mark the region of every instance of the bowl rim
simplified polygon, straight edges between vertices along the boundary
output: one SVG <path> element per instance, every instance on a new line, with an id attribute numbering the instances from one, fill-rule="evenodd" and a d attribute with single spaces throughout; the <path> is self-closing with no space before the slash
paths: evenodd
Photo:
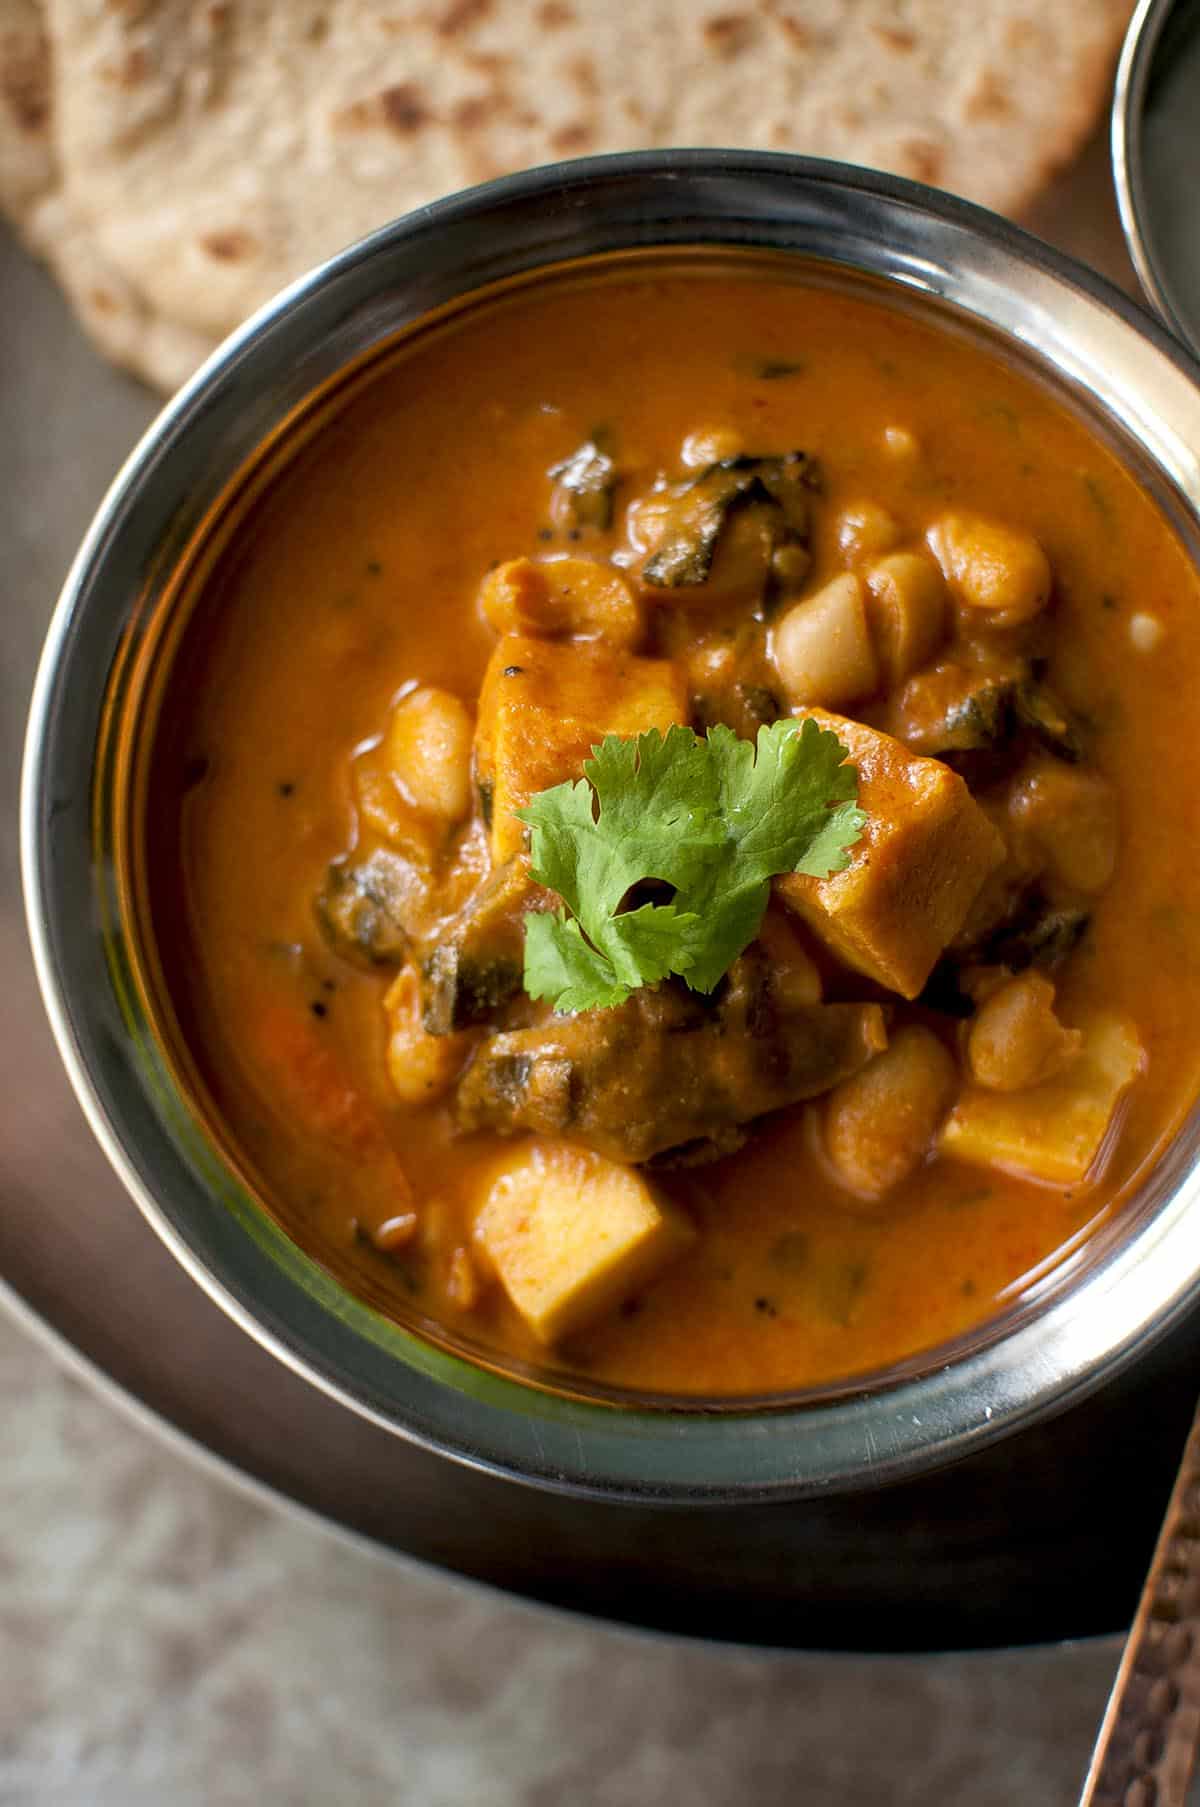
<path id="1" fill-rule="evenodd" d="M 1147 104 L 1158 55 L 1178 0 L 1139 0 L 1124 37 L 1115 78 L 1109 125 L 1109 142 L 1117 207 L 1126 246 L 1144 294 L 1176 339 L 1193 351 L 1197 350 L 1195 325 L 1185 318 L 1153 228 L 1153 213 L 1147 188 L 1144 149 Z"/>
<path id="2" fill-rule="evenodd" d="M 64 955 L 66 929 L 96 933 L 95 896 L 80 897 L 62 848 L 90 873 L 93 796 L 55 795 L 71 677 L 78 678 L 86 632 L 103 615 L 110 634 L 127 625 L 134 599 L 108 578 L 147 489 L 169 483 L 170 457 L 222 407 L 250 406 L 256 369 L 279 373 L 289 330 L 335 314 L 342 291 L 391 259 L 415 263 L 439 236 L 478 235 L 516 210 L 595 223 L 625 184 L 643 193 L 650 236 L 617 239 L 607 246 L 725 244 L 793 249 L 859 270 L 852 258 L 780 241 L 784 218 L 799 233 L 838 223 L 882 246 L 884 226 L 895 240 L 894 281 L 924 290 L 1019 344 L 1065 383 L 1103 382 L 1113 325 L 1125 358 L 1117 391 L 1092 390 L 1104 412 L 1153 465 L 1193 529 L 1200 520 L 1200 388 L 1198 366 L 1158 323 L 1101 277 L 982 208 L 895 177 L 786 153 L 684 150 L 617 154 L 543 166 L 454 195 L 384 226 L 289 285 L 224 342 L 150 426 L 117 475 L 74 560 L 52 619 L 34 687 L 22 779 L 21 845 L 27 916 L 39 983 L 63 1061 L 95 1136 L 144 1217 L 207 1294 L 257 1341 L 311 1383 L 381 1426 L 471 1466 L 564 1492 L 611 1500 L 733 1504 L 878 1485 L 951 1461 L 1091 1391 L 1166 1332 L 1200 1292 L 1200 1251 L 1185 1219 L 1200 1187 L 1191 1159 L 1200 1131 L 1195 1112 L 1149 1180 L 1151 1220 L 1012 1335 L 909 1381 L 848 1392 L 828 1403 L 725 1411 L 629 1410 L 548 1395 L 453 1356 L 431 1361 L 427 1344 L 385 1356 L 388 1378 L 405 1375 L 400 1399 L 377 1364 L 364 1376 L 375 1315 L 326 1278 L 326 1295 L 298 1263 L 325 1274 L 277 1230 L 296 1259 L 272 1303 L 266 1268 L 234 1271 L 225 1244 L 204 1244 L 194 1216 L 182 1228 L 180 1198 L 208 1202 L 207 1236 L 226 1228 L 212 1212 L 212 1175 L 189 1164 L 146 1069 L 131 1066 L 111 965 L 103 1000 L 73 978 Z M 506 264 L 503 273 L 551 267 L 573 251 Z M 429 310 L 422 304 L 374 336 L 378 344 Z M 966 306 L 951 277 L 969 267 L 974 306 Z M 175 1191 L 148 1170 L 151 1136 Z M 1085 327 L 1095 340 L 1091 364 L 1075 355 Z M 78 748 L 100 706 L 70 730 Z M 274 1249 L 270 1271 L 278 1278 L 290 1258 Z M 482 286 L 470 272 L 454 296 Z"/>

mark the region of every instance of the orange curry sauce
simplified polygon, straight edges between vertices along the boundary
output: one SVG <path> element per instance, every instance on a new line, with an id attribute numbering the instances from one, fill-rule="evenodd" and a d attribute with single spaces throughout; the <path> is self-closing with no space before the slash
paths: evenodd
<path id="1" fill-rule="evenodd" d="M 431 1319 L 490 1349 L 639 1391 L 727 1396 L 788 1390 L 877 1368 L 943 1342 L 987 1317 L 1153 1162 L 1195 1095 L 1200 1054 L 1200 740 L 1200 583 L 1160 513 L 1112 454 L 1046 393 L 977 343 L 863 295 L 831 291 L 780 262 L 749 256 L 588 272 L 523 288 L 390 354 L 256 502 L 207 585 L 168 705 L 156 799 L 181 856 L 154 879 L 157 934 L 167 978 L 203 1081 L 267 1203 L 298 1242 L 382 1310 Z M 397 692 L 416 681 L 448 688 L 473 708 L 495 637 L 476 608 L 481 577 L 498 561 L 545 549 L 550 468 L 601 426 L 620 442 L 621 504 L 679 465 L 680 443 L 698 427 L 727 429 L 756 451 L 801 447 L 820 461 L 824 490 L 815 507 L 813 585 L 841 568 L 833 525 L 840 505 L 866 495 L 892 511 L 915 540 L 947 505 L 983 511 L 1038 536 L 1054 570 L 1050 671 L 1057 693 L 1089 723 L 1089 759 L 1115 786 L 1121 815 L 1118 869 L 1056 984 L 1063 1018 L 1098 1002 L 1134 1021 L 1147 1056 L 1100 1179 L 1067 1191 L 935 1156 L 878 1205 L 841 1190 L 817 1152 L 811 1105 L 759 1123 L 744 1150 L 713 1165 L 661 1176 L 702 1231 L 688 1253 L 642 1296 L 548 1358 L 495 1286 L 465 1311 L 446 1290 L 446 1264 L 510 1144 L 490 1133 L 457 1134 L 446 1101 L 421 1109 L 397 1104 L 385 1073 L 382 998 L 390 978 L 344 962 L 322 940 L 313 905 L 328 863 L 354 842 L 351 754 L 382 728 Z M 390 1259 L 362 1235 L 395 1212 L 397 1163 L 411 1181 L 420 1230 Z M 1128 625 L 1142 611 L 1162 624 L 1158 646 L 1136 651 Z M 883 434 L 897 424 L 916 439 L 919 459 L 897 459 Z"/>

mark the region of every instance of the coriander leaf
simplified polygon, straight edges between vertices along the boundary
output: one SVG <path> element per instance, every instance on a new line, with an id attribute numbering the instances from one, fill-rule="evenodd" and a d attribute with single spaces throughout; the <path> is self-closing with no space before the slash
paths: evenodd
<path id="1" fill-rule="evenodd" d="M 716 817 L 714 776 L 705 745 L 686 727 L 672 726 L 664 738 L 656 729 L 627 740 L 609 735 L 584 766 L 586 778 L 538 793 L 517 815 L 531 825 L 531 874 L 536 881 L 558 892 L 595 946 L 603 946 L 606 930 L 632 887 L 650 878 L 678 887 L 699 875 L 724 837 Z M 633 971 L 631 984 L 643 983 Z"/>
<path id="2" fill-rule="evenodd" d="M 623 1001 L 629 992 L 678 970 L 681 929 L 670 906 L 650 906 L 620 915 L 627 893 L 648 878 L 676 886 L 697 876 L 723 838 L 715 813 L 714 776 L 706 748 L 687 727 L 672 726 L 664 737 L 656 729 L 629 740 L 608 736 L 585 765 L 586 778 L 538 793 L 518 815 L 531 825 L 531 876 L 560 895 L 572 919 L 526 920 L 525 985 L 531 996 L 552 998 L 559 1010 L 600 1007 Z"/>
<path id="3" fill-rule="evenodd" d="M 813 846 L 819 846 L 818 858 L 829 858 L 828 872 L 859 836 L 840 822 L 831 830 L 830 804 L 853 800 L 857 794 L 857 772 L 844 762 L 848 752 L 832 731 L 821 729 L 813 718 L 805 718 L 798 732 L 795 723 L 785 718 L 759 729 L 756 746 L 738 737 L 726 726 L 713 727 L 708 736 L 716 765 L 721 813 L 737 848 L 738 878 L 743 883 L 799 868 L 799 861 L 812 859 Z"/>
<path id="4" fill-rule="evenodd" d="M 632 960 L 641 977 L 634 981 L 634 986 L 654 983 L 673 973 L 685 973 L 693 960 L 689 945 L 702 925 L 695 915 L 681 912 L 673 905 L 646 905 L 636 910 L 615 915 L 605 929 L 602 945 L 620 971 L 627 971 L 615 951 L 617 946 Z"/>
<path id="5" fill-rule="evenodd" d="M 563 898 L 565 912 L 526 916 L 525 984 L 531 996 L 550 998 L 559 1011 L 612 1007 L 641 986 L 678 974 L 696 991 L 710 992 L 759 930 L 774 875 L 795 870 L 820 878 L 844 868 L 867 817 L 856 806 L 857 774 L 837 736 L 807 718 L 799 729 L 788 719 L 761 728 L 754 744 L 721 725 L 702 739 L 680 726 L 627 739 L 609 735 L 584 765 L 584 779 L 539 792 L 519 814 L 531 825 L 531 876 Z M 673 901 L 626 909 L 631 892 L 648 879 L 673 887 Z"/>
<path id="6" fill-rule="evenodd" d="M 585 768 L 605 820 L 605 833 L 620 841 L 625 856 L 641 877 L 653 877 L 677 884 L 703 865 L 722 836 L 713 818 L 717 800 L 712 765 L 704 742 L 689 728 L 673 724 L 664 738 L 656 729 L 640 735 L 633 742 L 609 736 L 594 751 Z"/>
<path id="7" fill-rule="evenodd" d="M 588 843 L 589 832 L 594 826 L 594 793 L 586 779 L 561 784 L 536 794 L 528 807 L 513 813 L 531 825 L 531 877 L 558 892 L 571 912 L 577 917 L 582 916 L 584 908 L 579 867 L 583 851 Z"/>
<path id="8" fill-rule="evenodd" d="M 825 823 L 793 870 L 820 880 L 849 867 L 852 849 L 860 839 L 867 820 L 867 813 L 853 803 L 843 803 L 828 812 Z"/>
<path id="9" fill-rule="evenodd" d="M 795 869 L 820 878 L 845 867 L 866 815 L 844 799 L 857 795 L 857 770 L 845 764 L 846 749 L 834 734 L 807 717 L 799 729 L 787 718 L 759 729 L 756 745 L 740 738 L 724 725 L 717 725 L 707 734 L 716 772 L 720 808 L 728 838 L 724 859 L 707 870 L 698 886 L 678 888 L 676 905 L 691 911 L 703 928 L 686 946 L 688 964 L 675 966 L 693 990 L 710 992 L 757 932 L 769 898 L 769 880 L 777 874 Z"/>
<path id="10" fill-rule="evenodd" d="M 566 917 L 564 913 L 528 912 L 525 916 L 524 986 L 530 997 L 551 999 L 558 1011 L 571 1012 L 591 1008 L 608 1008 L 624 1002 L 631 992 L 617 981 L 610 962 L 586 943 L 577 921 Z"/>
<path id="11" fill-rule="evenodd" d="M 769 880 L 764 879 L 742 886 L 714 884 L 703 899 L 688 899 L 700 905 L 686 918 L 698 926 L 685 932 L 673 970 L 685 979 L 691 989 L 705 994 L 712 991 L 738 956 L 758 932 L 769 897 Z"/>

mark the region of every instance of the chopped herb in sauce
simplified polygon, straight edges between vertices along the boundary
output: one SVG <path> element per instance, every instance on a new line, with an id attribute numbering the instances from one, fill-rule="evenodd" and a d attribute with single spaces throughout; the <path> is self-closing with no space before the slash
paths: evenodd
<path id="1" fill-rule="evenodd" d="M 1084 472 L 1082 476 L 1083 485 L 1088 497 L 1097 513 L 1109 528 L 1113 523 L 1113 514 L 1112 505 L 1104 486 L 1093 474 Z"/>
<path id="2" fill-rule="evenodd" d="M 806 368 L 803 362 L 793 360 L 768 358 L 760 361 L 752 367 L 754 376 L 763 381 L 774 381 L 785 380 L 803 374 Z"/>
<path id="3" fill-rule="evenodd" d="M 824 1263 L 816 1278 L 815 1287 L 819 1304 L 829 1318 L 841 1327 L 848 1327 L 854 1318 L 868 1279 L 869 1265 L 865 1259 L 847 1259 Z"/>
<path id="4" fill-rule="evenodd" d="M 790 1272 L 797 1272 L 803 1270 L 811 1258 L 812 1244 L 810 1236 L 800 1231 L 788 1231 L 774 1241 L 768 1251 L 768 1258 L 772 1265 Z"/>
<path id="5" fill-rule="evenodd" d="M 996 400 L 989 400 L 980 410 L 980 418 L 990 423 L 1001 426 L 1015 434 L 1020 431 L 1020 415 L 1010 404 Z"/>
<path id="6" fill-rule="evenodd" d="M 950 1211 L 973 1209 L 987 1202 L 994 1194 L 994 1188 L 984 1185 L 953 1193 L 945 1201 L 946 1209 Z"/>
<path id="7" fill-rule="evenodd" d="M 989 964 L 1005 966 L 1016 973 L 1032 965 L 1047 968 L 1055 968 L 1075 950 L 1087 931 L 1091 915 L 1081 907 L 1056 905 L 1050 902 L 1038 887 L 1034 886 L 1022 898 L 1013 916 L 994 932 L 981 950 L 981 957 Z"/>

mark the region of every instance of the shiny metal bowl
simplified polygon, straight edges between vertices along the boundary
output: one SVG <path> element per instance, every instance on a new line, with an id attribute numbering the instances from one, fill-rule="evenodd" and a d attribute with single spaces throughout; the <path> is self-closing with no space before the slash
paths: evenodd
<path id="1" fill-rule="evenodd" d="M 823 162 L 750 153 L 671 152 L 582 160 L 503 180 L 421 211 L 363 241 L 289 289 L 231 338 L 158 419 L 119 475 L 73 566 L 51 627 L 34 695 L 24 776 L 23 849 L 29 919 L 41 984 L 63 1057 L 96 1134 L 145 1217 L 202 1287 L 247 1331 L 299 1373 L 377 1423 L 468 1463 L 570 1492 L 669 1502 L 748 1501 L 872 1485 L 949 1461 L 1068 1402 L 1130 1362 L 1187 1309 L 1200 1282 L 1196 1112 L 1139 1195 L 977 1332 L 886 1373 L 786 1399 L 754 1403 L 659 1401 L 533 1386 L 375 1314 L 294 1246 L 243 1185 L 184 1091 L 137 982 L 138 933 L 121 880 L 120 821 L 128 803 L 121 737 L 144 700 L 135 676 L 171 609 L 180 568 L 198 557 L 233 477 L 302 421 L 306 403 L 355 362 L 428 314 L 490 284 L 579 257 L 658 247 L 757 247 L 818 261 L 823 278 L 888 287 L 909 306 L 981 336 L 1056 390 L 1121 452 L 1200 557 L 1200 373 L 1159 326 L 1100 279 L 990 214 L 910 184 Z"/>
<path id="2" fill-rule="evenodd" d="M 1195 149 L 1195 99 L 1200 73 L 1200 0 L 1140 0 L 1126 35 L 1115 82 L 1111 126 L 1114 186 L 1126 242 L 1144 292 L 1174 334 L 1194 350 L 1200 347 L 1200 240 L 1196 232 Z"/>

